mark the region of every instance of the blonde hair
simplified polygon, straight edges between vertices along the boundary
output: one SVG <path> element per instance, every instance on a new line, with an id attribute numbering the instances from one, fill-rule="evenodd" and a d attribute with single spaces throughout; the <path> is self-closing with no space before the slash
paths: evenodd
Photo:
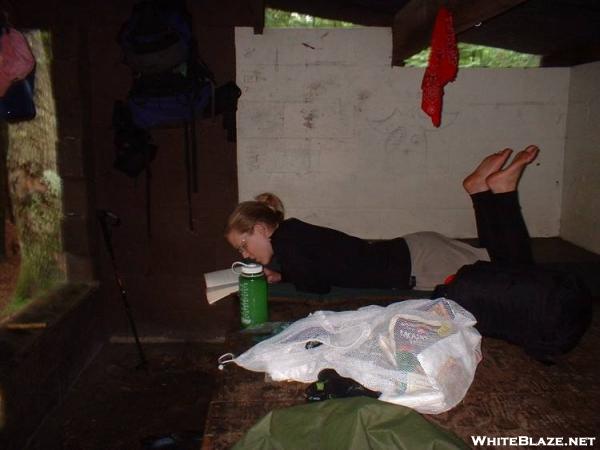
<path id="1" fill-rule="evenodd" d="M 263 223 L 272 228 L 276 228 L 284 218 L 284 207 L 282 201 L 275 195 L 271 193 L 262 193 L 255 197 L 256 200 L 241 202 L 234 210 L 229 217 L 225 231 L 225 236 L 232 231 L 243 233 L 250 232 L 256 223 Z"/>

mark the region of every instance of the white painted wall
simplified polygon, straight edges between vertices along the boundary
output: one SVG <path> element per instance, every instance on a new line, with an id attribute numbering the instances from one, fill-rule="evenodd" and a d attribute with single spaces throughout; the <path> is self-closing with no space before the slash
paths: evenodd
<path id="1" fill-rule="evenodd" d="M 560 234 L 562 238 L 600 254 L 600 82 L 600 62 L 578 66 L 571 68 L 571 76 L 564 169 L 563 206 Z"/>
<path id="2" fill-rule="evenodd" d="M 366 238 L 388 238 L 415 231 L 436 230 L 453 237 L 471 237 L 477 234 L 470 201 L 461 186 L 462 179 L 487 154 L 508 146 L 517 150 L 535 142 L 543 151 L 537 163 L 529 168 L 521 183 L 521 201 L 532 236 L 553 236 L 558 234 L 560 221 L 563 160 L 570 69 L 460 69 L 456 82 L 447 85 L 441 128 L 436 129 L 420 108 L 422 69 L 391 67 L 391 31 L 383 28 L 325 29 L 265 29 L 264 35 L 254 35 L 250 28 L 238 28 L 236 32 L 237 80 L 243 91 L 238 110 L 238 167 L 240 200 L 246 200 L 265 190 L 279 194 L 287 208 L 287 215 L 339 229 Z"/>

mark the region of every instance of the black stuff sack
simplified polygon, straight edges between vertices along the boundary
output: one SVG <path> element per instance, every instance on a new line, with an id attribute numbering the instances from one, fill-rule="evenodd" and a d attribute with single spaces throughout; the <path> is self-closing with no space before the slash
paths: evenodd
<path id="1" fill-rule="evenodd" d="M 148 168 L 153 159 L 155 158 L 157 147 L 151 143 L 151 136 L 147 131 L 136 126 L 133 122 L 130 111 L 122 101 L 116 101 L 113 108 L 113 119 L 112 117 L 114 132 L 115 158 L 113 165 L 116 169 L 131 177 L 135 178 L 143 171 Z"/>
<path id="2" fill-rule="evenodd" d="M 476 327 L 483 336 L 498 338 L 523 347 L 528 354 L 541 361 L 551 362 L 552 358 L 565 353 L 574 348 L 590 325 L 592 314 L 591 294 L 581 279 L 571 273 L 532 265 L 507 265 L 481 261 L 474 264 L 463 266 L 449 284 L 438 286 L 433 298 L 442 296 L 455 301 L 474 315 L 477 320 Z"/>
<path id="3" fill-rule="evenodd" d="M 222 115 L 222 121 L 223 127 L 227 132 L 227 138 L 229 142 L 236 142 L 236 114 L 238 101 L 242 93 L 240 88 L 235 82 L 230 81 L 218 87 L 214 91 L 213 101 L 211 102 L 212 108 L 208 107 L 204 109 L 204 117 L 213 117 L 216 115 Z"/>
<path id="4" fill-rule="evenodd" d="M 9 87 L 4 96 L 0 98 L 0 118 L 9 122 L 17 122 L 31 120 L 35 118 L 36 114 L 36 109 L 34 101 L 34 93 L 35 69 L 23 80 L 16 81 Z"/>

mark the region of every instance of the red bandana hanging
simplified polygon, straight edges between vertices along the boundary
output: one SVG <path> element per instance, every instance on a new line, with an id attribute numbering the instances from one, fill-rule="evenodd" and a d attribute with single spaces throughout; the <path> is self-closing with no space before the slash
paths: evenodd
<path id="1" fill-rule="evenodd" d="M 454 81 L 458 70 L 458 52 L 451 13 L 445 8 L 441 7 L 437 15 L 432 34 L 431 48 L 429 58 L 428 65 L 423 78 L 421 87 L 422 91 L 422 108 L 424 112 L 430 116 L 435 127 L 439 127 L 441 122 L 442 100 L 444 93 L 444 86 L 449 82 Z"/>

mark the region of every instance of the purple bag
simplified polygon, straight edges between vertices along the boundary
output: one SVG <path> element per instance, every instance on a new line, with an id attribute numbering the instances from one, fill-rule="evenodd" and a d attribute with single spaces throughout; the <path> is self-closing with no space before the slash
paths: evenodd
<path id="1" fill-rule="evenodd" d="M 128 99 L 128 103 L 135 125 L 141 128 L 152 128 L 165 125 L 174 125 L 193 121 L 193 117 L 201 117 L 212 96 L 213 89 L 210 81 L 203 84 L 191 86 L 181 91 L 148 92 L 133 89 Z"/>

